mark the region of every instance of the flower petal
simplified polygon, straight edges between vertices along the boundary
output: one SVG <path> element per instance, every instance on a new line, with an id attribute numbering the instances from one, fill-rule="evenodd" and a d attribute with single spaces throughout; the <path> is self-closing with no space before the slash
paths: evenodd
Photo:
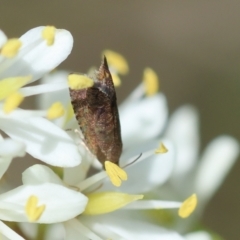
<path id="1" fill-rule="evenodd" d="M 239 145 L 237 141 L 233 138 L 228 136 L 222 136 L 213 140 L 207 147 L 200 162 L 196 173 L 195 184 L 195 188 L 196 192 L 199 197 L 199 203 L 202 204 L 209 200 L 213 195 L 221 184 L 235 162 L 239 154 Z"/>
<path id="2" fill-rule="evenodd" d="M 120 115 L 121 129 L 124 146 L 126 146 L 130 148 L 133 144 L 136 145 L 140 142 L 146 141 L 151 139 L 159 135 L 163 129 L 164 125 L 166 124 L 167 116 L 167 105 L 165 96 L 162 94 L 156 94 L 156 95 L 137 100 L 137 101 L 128 102 L 128 104 L 125 104 L 123 108 L 120 108 Z"/>
<path id="3" fill-rule="evenodd" d="M 56 184 L 63 185 L 63 183 L 61 179 L 48 167 L 43 165 L 37 164 L 34 165 L 26 169 L 22 174 L 22 181 L 24 185 L 32 185 L 46 183 L 52 183 Z"/>
<path id="4" fill-rule="evenodd" d="M 23 233 L 26 238 L 27 236 L 27 239 L 34 239 L 36 237 L 38 230 L 39 225 L 37 223 L 21 222 L 19 223 L 18 224 L 18 225 L 20 229 Z"/>
<path id="5" fill-rule="evenodd" d="M 41 80 L 42 85 L 37 86 L 39 87 L 42 86 L 42 88 L 45 87 L 45 92 L 37 97 L 39 98 L 38 105 L 41 109 L 46 109 L 54 102 L 60 101 L 63 105 L 65 105 L 70 102 L 70 98 L 67 81 L 69 73 L 70 72 L 64 71 L 54 71 L 44 76 Z M 49 91 L 54 91 L 50 94 L 49 95 Z M 55 87 L 55 92 L 54 90 Z"/>
<path id="6" fill-rule="evenodd" d="M 122 183 L 121 187 L 118 188 L 119 191 L 124 192 L 131 192 L 131 194 L 139 193 L 143 193 L 149 191 L 157 186 L 162 184 L 169 178 L 171 173 L 172 173 L 175 159 L 173 145 L 168 141 L 164 140 L 163 142 L 169 150 L 169 152 L 160 155 L 158 154 L 154 154 L 155 149 L 159 143 L 157 142 L 153 142 L 156 147 L 152 146 L 152 150 L 148 152 L 144 152 L 140 159 L 133 164 L 128 166 L 124 169 L 127 173 L 128 177 L 128 180 Z M 107 180 L 99 190 L 103 191 L 107 191 L 114 188 L 108 180 Z M 139 150 L 140 149 L 144 151 L 144 146 L 139 146 Z M 149 158 L 149 152 L 153 153 Z"/>
<path id="7" fill-rule="evenodd" d="M 63 180 L 70 185 L 75 185 L 83 181 L 86 177 L 88 173 L 89 168 L 90 168 L 92 163 L 94 159 L 92 154 L 86 147 L 79 135 L 79 132 L 72 131 L 68 131 L 69 136 L 73 139 L 76 143 L 78 147 L 79 153 L 81 156 L 81 164 L 78 165 L 78 166 L 71 168 L 64 168 Z"/>
<path id="8" fill-rule="evenodd" d="M 189 233 L 186 235 L 185 236 L 186 240 L 211 240 L 213 239 L 210 234 L 204 231 L 199 231 L 197 232 Z"/>
<path id="9" fill-rule="evenodd" d="M 6 36 L 2 30 L 0 30 L 0 50 L 2 48 L 3 44 L 7 41 L 7 37 Z"/>
<path id="10" fill-rule="evenodd" d="M 70 240 L 77 240 L 75 239 L 87 240 L 91 239 L 92 240 L 102 240 L 102 238 L 98 237 L 96 234 L 86 227 L 76 219 L 72 219 L 64 223 L 65 231 L 66 231 L 66 235 L 65 239 Z"/>
<path id="11" fill-rule="evenodd" d="M 40 81 L 47 84 L 44 84 L 40 85 L 42 89 L 37 89 L 40 90 L 44 90 L 43 88 L 45 87 L 45 93 L 41 94 L 37 96 L 38 100 L 37 102 L 40 109 L 47 109 L 51 106 L 50 105 L 56 102 L 60 102 L 64 107 L 65 111 L 66 109 L 64 116 L 55 120 L 54 121 L 55 124 L 60 127 L 66 129 L 66 125 L 69 119 L 68 118 L 68 113 L 67 109 L 68 109 L 71 101 L 70 98 L 67 82 L 67 78 L 69 74 L 67 71 L 57 71 L 48 74 L 43 78 Z M 72 128 L 72 126 L 67 126 L 68 128 Z M 49 94 L 49 91 L 51 91 L 51 94 Z"/>
<path id="12" fill-rule="evenodd" d="M 73 168 L 64 168 L 64 178 L 63 176 L 64 181 L 70 185 L 75 185 L 80 182 L 84 180 L 85 179 L 88 172 L 88 170 L 90 166 L 91 162 L 90 163 L 90 158 L 92 158 L 89 153 L 86 152 L 86 154 L 81 154 L 83 161 L 77 166 Z M 87 159 L 85 158 L 89 158 L 89 160 Z"/>
<path id="13" fill-rule="evenodd" d="M 17 157 L 21 157 L 25 155 L 25 144 L 21 142 L 8 138 L 1 141 L 0 142 L 0 156 L 5 157 L 7 156 L 12 158 Z"/>
<path id="14" fill-rule="evenodd" d="M 1 240 L 3 236 L 10 240 L 24 240 L 24 238 L 19 235 L 10 228 L 5 224 L 1 221 L 0 222 L 0 226 Z"/>
<path id="15" fill-rule="evenodd" d="M 170 119 L 169 125 L 166 132 L 165 137 L 172 141 L 175 144 L 177 153 L 176 158 L 176 167 L 174 168 L 173 179 L 179 183 L 179 178 L 185 177 L 187 173 L 189 173 L 194 166 L 196 162 L 198 154 L 199 146 L 199 130 L 198 115 L 196 109 L 191 106 L 186 105 L 181 107 L 174 112 Z"/>
<path id="16" fill-rule="evenodd" d="M 45 237 L 46 240 L 58 240 L 62 239 L 63 240 L 65 235 L 65 231 L 64 227 L 62 223 L 58 223 L 56 224 L 52 224 L 48 225 L 48 226 Z"/>
<path id="17" fill-rule="evenodd" d="M 155 225 L 143 220 L 143 221 L 136 219 L 129 214 L 122 215 L 117 212 L 100 216 L 95 216 L 94 222 L 92 218 L 86 216 L 82 216 L 79 218 L 81 222 L 85 224 L 86 226 L 90 228 L 101 237 L 104 239 L 109 238 L 116 239 L 110 235 L 107 235 L 106 237 L 104 229 L 108 229 L 109 231 L 119 235 L 124 239 L 132 240 L 133 239 L 144 240 L 148 239 L 155 240 L 183 240 L 185 239 L 175 232 L 165 229 L 159 226 Z"/>
<path id="18" fill-rule="evenodd" d="M 72 167 L 78 165 L 81 161 L 81 157 L 77 147 L 73 140 L 69 137 L 67 133 L 49 121 L 43 118 L 39 117 L 31 117 L 22 119 L 20 114 L 20 118 L 12 118 L 11 114 L 8 115 L 10 117 L 2 118 L 0 124 L 0 128 L 13 138 L 22 142 L 26 144 L 26 151 L 34 157 L 39 159 L 47 163 L 55 166 L 68 167 Z"/>
<path id="19" fill-rule="evenodd" d="M 34 95 L 47 93 L 54 92 L 67 88 L 67 83 L 63 81 L 59 81 L 57 82 L 52 82 L 44 84 L 33 86 L 21 88 L 19 92 L 25 97 Z M 47 95 L 52 95 L 50 94 L 49 94 Z"/>
<path id="20" fill-rule="evenodd" d="M 46 39 L 45 41 L 42 36 L 42 32 L 45 27 L 37 27 L 30 30 L 20 37 L 20 41 L 22 42 L 22 46 L 19 51 L 17 55 L 13 58 L 9 59 L 5 59 L 1 64 L 0 71 L 0 78 L 5 78 L 11 76 L 11 77 L 16 76 L 32 75 L 34 80 L 41 78 L 44 74 L 50 71 L 60 64 L 61 62 L 65 60 L 70 53 L 72 49 L 73 43 L 73 39 L 71 33 L 66 30 L 60 29 L 56 29 L 55 34 L 54 42 L 51 46 L 47 45 Z"/>
<path id="21" fill-rule="evenodd" d="M 4 220 L 10 221 L 21 222 L 27 222 L 28 220 L 25 210 L 25 207 L 27 202 L 31 196 L 36 196 L 39 201 L 39 206 L 45 206 L 45 209 L 40 217 L 36 222 L 41 223 L 52 223 L 65 221 L 74 217 L 78 215 L 83 212 L 87 203 L 87 198 L 80 193 L 59 185 L 50 183 L 47 183 L 39 185 L 23 185 L 10 191 L 0 195 L 0 218 Z"/>

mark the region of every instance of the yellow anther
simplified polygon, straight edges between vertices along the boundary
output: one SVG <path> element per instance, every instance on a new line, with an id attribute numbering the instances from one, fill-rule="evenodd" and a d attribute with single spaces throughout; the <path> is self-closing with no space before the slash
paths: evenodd
<path id="1" fill-rule="evenodd" d="M 13 93 L 6 98 L 4 104 L 3 109 L 5 113 L 9 113 L 15 109 L 20 105 L 24 98 L 25 97 L 21 94 L 17 92 L 16 92 L 14 93 Z"/>
<path id="2" fill-rule="evenodd" d="M 113 82 L 115 87 L 119 87 L 121 84 L 121 80 L 117 74 L 114 73 L 110 74 L 112 75 Z"/>
<path id="3" fill-rule="evenodd" d="M 194 194 L 192 195 L 184 201 L 179 209 L 178 214 L 180 217 L 185 218 L 186 218 L 191 215 L 191 214 L 195 209 L 197 205 L 197 196 L 198 195 Z"/>
<path id="4" fill-rule="evenodd" d="M 26 204 L 25 207 L 25 211 L 29 221 L 32 222 L 37 221 L 41 216 L 44 211 L 46 206 L 45 205 L 37 206 L 38 204 L 38 197 L 31 195 L 28 199 Z"/>
<path id="5" fill-rule="evenodd" d="M 94 82 L 92 79 L 87 76 L 78 74 L 70 74 L 68 77 L 68 84 L 71 89 L 78 90 L 86 88 L 91 87 L 93 86 Z"/>
<path id="6" fill-rule="evenodd" d="M 159 148 L 155 150 L 155 153 L 158 154 L 163 154 L 168 152 L 168 150 L 162 142 L 161 141 Z"/>
<path id="7" fill-rule="evenodd" d="M 10 58 L 14 57 L 18 52 L 20 48 L 22 45 L 21 41 L 19 39 L 15 38 L 11 39 L 9 39 L 3 46 L 0 53 L 1 53 L 1 55 L 5 57 Z"/>
<path id="8" fill-rule="evenodd" d="M 132 202 L 143 198 L 143 195 L 131 195 L 123 193 L 117 192 L 99 192 L 95 193 L 92 193 L 88 195 L 87 194 L 88 199 L 88 203 L 83 214 L 90 215 L 104 214 L 107 213 L 112 212 L 121 208 Z"/>
<path id="9" fill-rule="evenodd" d="M 159 88 L 159 82 L 158 77 L 154 70 L 150 68 L 145 68 L 143 76 L 143 81 L 145 86 L 146 94 L 147 96 L 151 96 L 156 94 Z"/>
<path id="10" fill-rule="evenodd" d="M 7 97 L 11 94 L 15 92 L 23 86 L 25 85 L 31 80 L 31 76 L 27 76 L 23 77 L 17 77 L 7 78 L 0 81 L 0 101 Z"/>
<path id="11" fill-rule="evenodd" d="M 124 75 L 128 73 L 129 71 L 128 63 L 127 62 L 125 58 L 120 54 L 116 52 L 109 50 L 104 50 L 102 54 L 106 56 L 110 69 L 112 66 L 117 72 L 118 73 Z"/>
<path id="12" fill-rule="evenodd" d="M 48 109 L 47 114 L 47 118 L 51 120 L 54 119 L 58 118 L 64 115 L 65 111 L 63 105 L 59 102 L 54 102 L 56 103 L 52 104 L 50 108 Z"/>
<path id="13" fill-rule="evenodd" d="M 105 161 L 105 167 L 107 174 L 109 177 L 113 185 L 119 187 L 121 184 L 121 182 L 127 180 L 127 174 L 124 170 L 114 163 L 113 163 L 109 161 Z"/>
<path id="14" fill-rule="evenodd" d="M 42 31 L 42 36 L 46 41 L 48 46 L 50 46 L 54 44 L 55 36 L 56 28 L 53 26 L 46 26 Z"/>

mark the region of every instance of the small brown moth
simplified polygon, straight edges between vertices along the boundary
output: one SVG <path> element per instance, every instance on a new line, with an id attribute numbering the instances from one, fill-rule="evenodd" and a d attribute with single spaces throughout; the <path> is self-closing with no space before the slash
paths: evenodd
<path id="1" fill-rule="evenodd" d="M 93 79 L 94 83 L 92 87 L 76 90 L 70 88 L 70 96 L 75 115 L 84 137 L 85 144 L 89 149 L 97 158 L 102 164 L 105 169 L 104 161 L 110 161 L 118 165 L 120 156 L 122 152 L 122 144 L 120 124 L 118 111 L 116 94 L 111 74 L 109 70 L 106 57 L 104 57 L 99 69 Z"/>

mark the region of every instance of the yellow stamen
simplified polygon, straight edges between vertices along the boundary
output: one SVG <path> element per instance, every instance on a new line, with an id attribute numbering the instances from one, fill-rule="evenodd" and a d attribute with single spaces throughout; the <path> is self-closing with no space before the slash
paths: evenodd
<path id="1" fill-rule="evenodd" d="M 163 154 L 168 152 L 168 150 L 162 142 L 161 141 L 159 148 L 155 150 L 155 153 L 158 154 Z"/>
<path id="2" fill-rule="evenodd" d="M 29 221 L 32 222 L 36 221 L 40 218 L 46 207 L 46 205 L 37 206 L 38 202 L 38 197 L 37 197 L 33 195 L 29 197 L 25 206 L 25 211 Z"/>
<path id="3" fill-rule="evenodd" d="M 119 187 L 121 184 L 121 182 L 127 180 L 127 174 L 124 170 L 114 163 L 113 163 L 109 161 L 105 161 L 105 167 L 107 174 L 109 177 L 113 185 Z"/>
<path id="4" fill-rule="evenodd" d="M 128 73 L 129 71 L 128 63 L 127 62 L 125 58 L 120 54 L 116 52 L 109 50 L 104 50 L 103 53 L 103 55 L 105 55 L 107 59 L 109 66 L 114 68 L 118 73 L 124 75 Z"/>
<path id="5" fill-rule="evenodd" d="M 9 113 L 15 109 L 20 105 L 24 98 L 25 97 L 21 94 L 17 92 L 16 92 L 14 93 L 13 93 L 6 98 L 4 104 L 3 109 L 5 113 Z"/>
<path id="6" fill-rule="evenodd" d="M 56 29 L 54 26 L 46 26 L 42 31 L 42 36 L 46 41 L 48 46 L 54 45 L 53 44 L 55 39 L 55 35 Z"/>
<path id="7" fill-rule="evenodd" d="M 87 194 L 88 199 L 88 203 L 83 214 L 90 215 L 104 214 L 107 213 L 112 212 L 119 209 L 132 202 L 143 198 L 143 195 L 131 195 L 123 193 L 115 192 L 99 192 L 95 193 L 92 193 L 88 195 Z"/>
<path id="8" fill-rule="evenodd" d="M 15 38 L 11 39 L 9 39 L 3 46 L 0 53 L 1 53 L 1 55 L 8 58 L 12 58 L 13 57 L 17 55 L 15 54 L 17 54 L 19 50 L 22 45 L 21 41 L 19 39 Z"/>
<path id="9" fill-rule="evenodd" d="M 92 87 L 94 83 L 94 81 L 90 78 L 84 75 L 76 74 L 70 74 L 68 77 L 68 84 L 70 88 L 74 90 L 78 90 L 90 87 Z"/>
<path id="10" fill-rule="evenodd" d="M 159 82 L 158 77 L 154 70 L 150 68 L 145 68 L 144 73 L 143 80 L 145 87 L 147 96 L 151 96 L 156 94 L 159 88 Z"/>
<path id="11" fill-rule="evenodd" d="M 64 109 L 63 105 L 59 102 L 54 102 L 56 103 L 52 104 L 50 108 L 48 109 L 47 114 L 47 118 L 51 120 L 54 119 L 58 118 L 64 115 L 65 110 Z"/>
<path id="12" fill-rule="evenodd" d="M 111 74 L 112 76 L 113 82 L 115 87 L 119 87 L 121 84 L 121 80 L 119 76 L 117 74 L 113 73 Z"/>
<path id="13" fill-rule="evenodd" d="M 0 101 L 7 97 L 11 94 L 15 92 L 20 88 L 25 85 L 31 80 L 31 76 L 27 76 L 23 77 L 19 77 L 7 78 L 0 81 Z"/>
<path id="14" fill-rule="evenodd" d="M 178 214 L 181 218 L 186 218 L 191 215 L 191 214 L 195 209 L 197 205 L 197 196 L 198 195 L 194 194 L 192 195 L 184 201 L 179 209 Z"/>

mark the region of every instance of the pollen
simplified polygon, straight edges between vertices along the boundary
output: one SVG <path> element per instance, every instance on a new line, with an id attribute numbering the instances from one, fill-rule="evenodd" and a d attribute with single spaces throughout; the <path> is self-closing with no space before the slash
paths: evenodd
<path id="1" fill-rule="evenodd" d="M 28 199 L 26 204 L 25 207 L 25 211 L 29 221 L 31 222 L 35 222 L 36 221 L 40 218 L 46 207 L 45 205 L 37 206 L 38 204 L 38 197 L 31 195 Z"/>
<path id="2" fill-rule="evenodd" d="M 4 104 L 3 108 L 4 112 L 8 114 L 9 113 L 15 109 L 20 105 L 24 98 L 24 97 L 21 93 L 17 92 L 13 93 L 6 98 Z"/>
<path id="3" fill-rule="evenodd" d="M 68 84 L 70 88 L 74 90 L 78 90 L 90 87 L 92 87 L 94 83 L 94 81 L 90 78 L 84 75 L 76 74 L 70 74 L 68 77 Z"/>
<path id="4" fill-rule="evenodd" d="M 31 76 L 26 76 L 24 77 L 20 77 L 6 78 L 0 81 L 0 101 L 7 97 L 18 90 L 19 89 L 23 86 L 27 84 L 31 80 Z"/>
<path id="5" fill-rule="evenodd" d="M 1 55 L 7 58 L 11 58 L 15 56 L 17 55 L 15 54 L 17 54 L 19 50 L 22 45 L 21 41 L 19 39 L 15 38 L 11 39 L 9 39 L 3 46 L 0 53 L 1 53 Z"/>
<path id="6" fill-rule="evenodd" d="M 54 102 L 48 110 L 47 113 L 47 118 L 51 120 L 58 118 L 64 115 L 65 111 L 63 105 L 59 102 L 55 102 L 55 104 Z"/>
<path id="7" fill-rule="evenodd" d="M 121 84 L 121 80 L 119 76 L 117 74 L 113 73 L 112 72 L 112 76 L 113 82 L 115 87 L 119 87 Z"/>
<path id="8" fill-rule="evenodd" d="M 159 82 L 158 77 L 154 70 L 150 68 L 145 68 L 143 76 L 143 82 L 145 86 L 146 95 L 148 96 L 152 96 L 156 94 L 159 88 Z"/>
<path id="9" fill-rule="evenodd" d="M 83 214 L 90 215 L 94 215 L 103 214 L 115 211 L 121 208 L 134 201 L 136 201 L 143 198 L 143 195 L 130 195 L 125 193 L 115 192 L 98 192 L 96 193 L 92 193 L 88 195 L 87 194 L 88 199 L 88 203 Z"/>
<path id="10" fill-rule="evenodd" d="M 178 214 L 181 218 L 186 218 L 190 216 L 195 209 L 197 205 L 197 196 L 198 195 L 194 194 L 192 195 L 184 201 L 179 209 Z"/>
<path id="11" fill-rule="evenodd" d="M 113 185 L 118 187 L 121 186 L 121 182 L 127 180 L 127 174 L 124 170 L 114 163 L 113 163 L 109 161 L 105 161 L 105 167 L 107 174 L 109 177 Z"/>
<path id="12" fill-rule="evenodd" d="M 109 66 L 114 68 L 119 74 L 126 75 L 129 71 L 129 69 L 128 64 L 125 58 L 120 54 L 116 52 L 109 50 L 104 50 L 103 53 L 104 56 L 106 56 Z"/>
<path id="13" fill-rule="evenodd" d="M 162 142 L 161 141 L 159 148 L 155 150 L 155 153 L 158 154 L 163 154 L 168 152 L 168 150 Z"/>
<path id="14" fill-rule="evenodd" d="M 42 34 L 43 39 L 45 39 L 47 43 L 48 46 L 50 46 L 54 44 L 55 36 L 56 28 L 53 26 L 47 26 L 43 29 Z"/>

